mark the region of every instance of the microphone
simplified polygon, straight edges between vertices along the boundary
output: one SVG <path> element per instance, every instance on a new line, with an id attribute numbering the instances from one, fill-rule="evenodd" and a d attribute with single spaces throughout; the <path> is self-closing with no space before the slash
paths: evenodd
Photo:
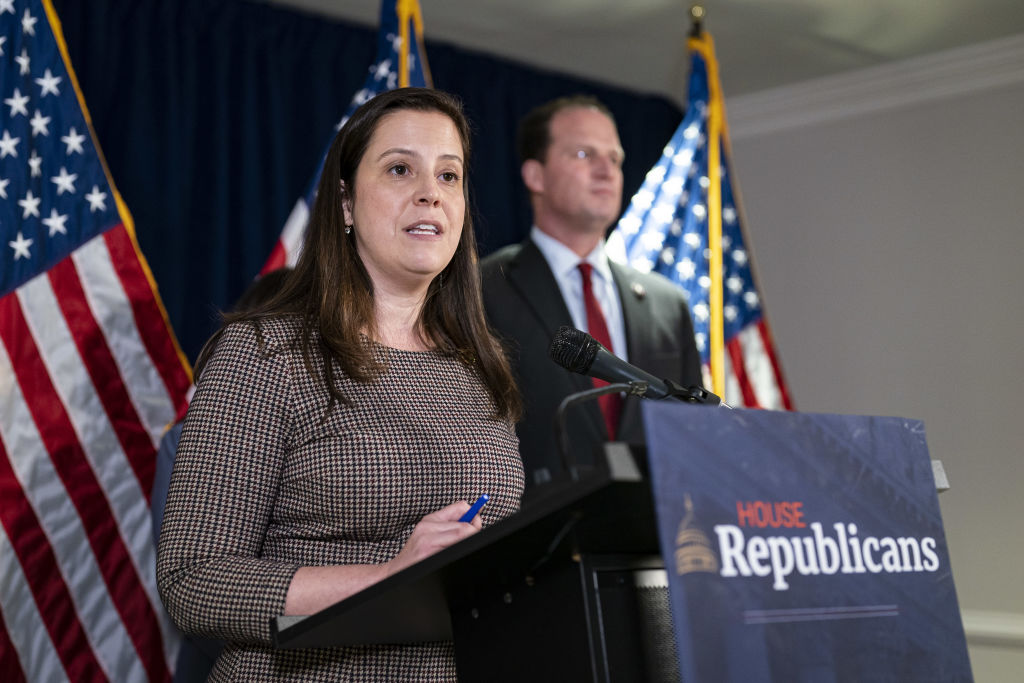
<path id="1" fill-rule="evenodd" d="M 569 371 L 604 380 L 611 383 L 644 383 L 646 391 L 637 390 L 633 392 L 643 397 L 656 399 L 671 398 L 688 402 L 716 405 L 722 401 L 717 396 L 698 386 L 684 387 L 670 380 L 662 380 L 614 355 L 589 334 L 568 326 L 561 326 L 549 346 L 549 357 L 556 363 Z"/>

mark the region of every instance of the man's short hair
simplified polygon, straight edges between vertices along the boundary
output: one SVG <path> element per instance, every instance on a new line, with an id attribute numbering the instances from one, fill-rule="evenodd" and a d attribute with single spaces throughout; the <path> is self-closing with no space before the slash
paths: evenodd
<path id="1" fill-rule="evenodd" d="M 517 145 L 521 163 L 531 159 L 543 162 L 551 142 L 550 129 L 550 122 L 556 114 L 566 109 L 585 108 L 595 109 L 604 114 L 615 123 L 615 119 L 608 107 L 593 96 L 579 94 L 557 98 L 532 109 L 521 121 L 518 130 Z"/>

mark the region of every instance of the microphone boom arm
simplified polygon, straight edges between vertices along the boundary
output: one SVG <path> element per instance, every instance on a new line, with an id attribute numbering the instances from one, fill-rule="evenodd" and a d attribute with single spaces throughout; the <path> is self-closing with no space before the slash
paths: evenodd
<path id="1" fill-rule="evenodd" d="M 607 394 L 623 392 L 632 395 L 642 396 L 647 390 L 647 382 L 630 382 L 628 383 L 612 383 L 602 387 L 598 387 L 570 394 L 561 401 L 556 411 L 555 418 L 555 426 L 563 468 L 569 473 L 573 480 L 578 480 L 578 473 L 569 454 L 568 434 L 565 425 L 565 414 L 568 408 L 579 403 L 591 400 Z"/>

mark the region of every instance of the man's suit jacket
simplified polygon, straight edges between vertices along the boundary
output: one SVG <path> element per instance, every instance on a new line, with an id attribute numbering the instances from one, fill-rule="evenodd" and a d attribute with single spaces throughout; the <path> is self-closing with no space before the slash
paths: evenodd
<path id="1" fill-rule="evenodd" d="M 540 250 L 529 237 L 520 244 L 508 246 L 483 259 L 481 266 L 485 308 L 491 328 L 502 338 L 518 382 L 524 405 L 524 417 L 517 427 L 528 486 L 563 472 L 554 423 L 557 406 L 566 395 L 593 387 L 591 378 L 564 370 L 548 357 L 549 343 L 561 325 L 574 325 L 554 276 Z M 696 347 L 691 318 L 681 289 L 660 275 L 645 273 L 611 262 L 611 269 L 622 305 L 629 362 L 659 378 L 675 380 L 685 386 L 701 385 L 700 355 Z M 596 400 L 570 407 L 565 418 L 572 457 L 577 464 L 592 465 L 599 448 L 609 437 Z M 626 397 L 616 440 L 639 444 L 644 442 L 639 398 Z"/>

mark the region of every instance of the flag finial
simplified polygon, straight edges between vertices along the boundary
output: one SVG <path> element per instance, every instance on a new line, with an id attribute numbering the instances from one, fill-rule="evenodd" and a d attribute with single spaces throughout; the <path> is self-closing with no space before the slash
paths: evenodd
<path id="1" fill-rule="evenodd" d="M 691 28 L 690 37 L 695 38 L 699 38 L 703 29 L 703 22 L 706 15 L 705 8 L 699 4 L 695 4 L 690 7 Z"/>

